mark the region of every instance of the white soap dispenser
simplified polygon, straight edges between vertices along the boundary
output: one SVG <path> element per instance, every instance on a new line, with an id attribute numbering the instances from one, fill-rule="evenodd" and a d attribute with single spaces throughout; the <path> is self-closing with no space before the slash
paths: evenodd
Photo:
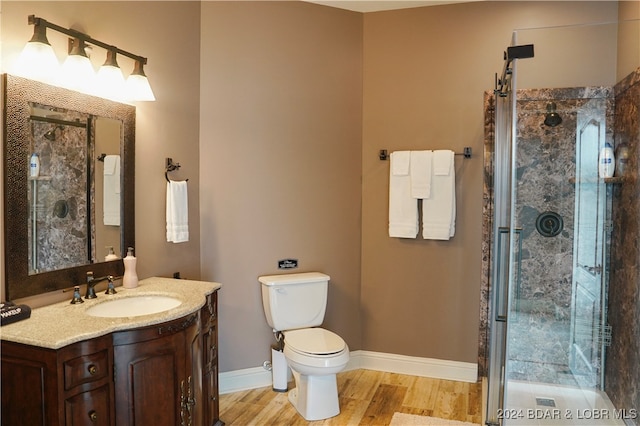
<path id="1" fill-rule="evenodd" d="M 133 288 L 137 287 L 138 283 L 138 279 L 136 271 L 136 264 L 137 260 L 133 253 L 133 248 L 129 246 L 128 250 L 127 255 L 123 260 L 124 265 L 123 288 Z"/>

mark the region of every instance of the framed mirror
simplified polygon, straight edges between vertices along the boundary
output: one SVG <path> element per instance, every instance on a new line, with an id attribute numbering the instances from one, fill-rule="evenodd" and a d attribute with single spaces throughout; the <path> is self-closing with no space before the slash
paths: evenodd
<path id="1" fill-rule="evenodd" d="M 10 300 L 67 288 L 84 283 L 89 270 L 97 277 L 108 275 L 120 276 L 123 272 L 122 256 L 128 246 L 135 246 L 134 203 L 135 131 L 135 107 L 95 97 L 10 75 L 4 73 L 4 183 L 6 299 Z"/>

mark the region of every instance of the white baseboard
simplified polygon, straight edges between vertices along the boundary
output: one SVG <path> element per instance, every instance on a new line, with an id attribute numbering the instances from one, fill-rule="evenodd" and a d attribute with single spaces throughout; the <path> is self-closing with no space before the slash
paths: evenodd
<path id="1" fill-rule="evenodd" d="M 478 369 L 476 363 L 470 363 L 429 358 L 417 357 L 366 351 L 355 351 L 350 355 L 353 359 L 354 363 L 358 362 L 357 368 L 396 373 L 410 375 L 474 383 L 478 381 Z"/>
<path id="2" fill-rule="evenodd" d="M 477 364 L 454 361 L 425 358 L 358 350 L 350 353 L 350 360 L 345 370 L 365 369 L 426 377 L 475 383 L 478 379 L 477 374 Z M 245 369 L 219 373 L 219 393 L 223 394 L 264 387 L 272 386 L 271 372 L 261 367 L 254 367 Z"/>
<path id="3" fill-rule="evenodd" d="M 272 386 L 272 380 L 271 371 L 266 370 L 262 367 L 255 367 L 244 369 L 231 371 L 227 372 L 219 373 L 219 393 L 222 394 L 230 393 L 252 389 L 263 387 Z"/>

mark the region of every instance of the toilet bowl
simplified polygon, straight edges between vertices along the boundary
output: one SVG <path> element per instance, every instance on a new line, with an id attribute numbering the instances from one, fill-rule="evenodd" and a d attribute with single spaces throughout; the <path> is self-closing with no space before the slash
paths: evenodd
<path id="1" fill-rule="evenodd" d="M 324 419 L 338 415 L 340 411 L 338 398 L 336 374 L 345 368 L 349 360 L 349 351 L 348 347 L 342 338 L 336 334 L 321 328 L 309 328 L 289 331 L 285 332 L 284 356 L 292 371 L 297 387 L 289 391 L 288 399 L 296 409 L 306 420 L 311 421 Z"/>

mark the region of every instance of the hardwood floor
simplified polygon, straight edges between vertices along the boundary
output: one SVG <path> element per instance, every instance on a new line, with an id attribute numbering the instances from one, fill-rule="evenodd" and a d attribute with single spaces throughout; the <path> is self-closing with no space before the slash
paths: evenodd
<path id="1" fill-rule="evenodd" d="M 444 418 L 481 424 L 482 387 L 480 383 L 467 383 L 360 369 L 339 373 L 337 377 L 341 412 L 338 416 L 321 421 L 309 422 L 305 421 L 288 401 L 286 393 L 275 392 L 269 387 L 221 395 L 220 400 L 221 419 L 228 425 L 389 425 L 394 412 L 399 412 Z M 290 383 L 289 388 L 295 387 L 295 383 Z"/>

